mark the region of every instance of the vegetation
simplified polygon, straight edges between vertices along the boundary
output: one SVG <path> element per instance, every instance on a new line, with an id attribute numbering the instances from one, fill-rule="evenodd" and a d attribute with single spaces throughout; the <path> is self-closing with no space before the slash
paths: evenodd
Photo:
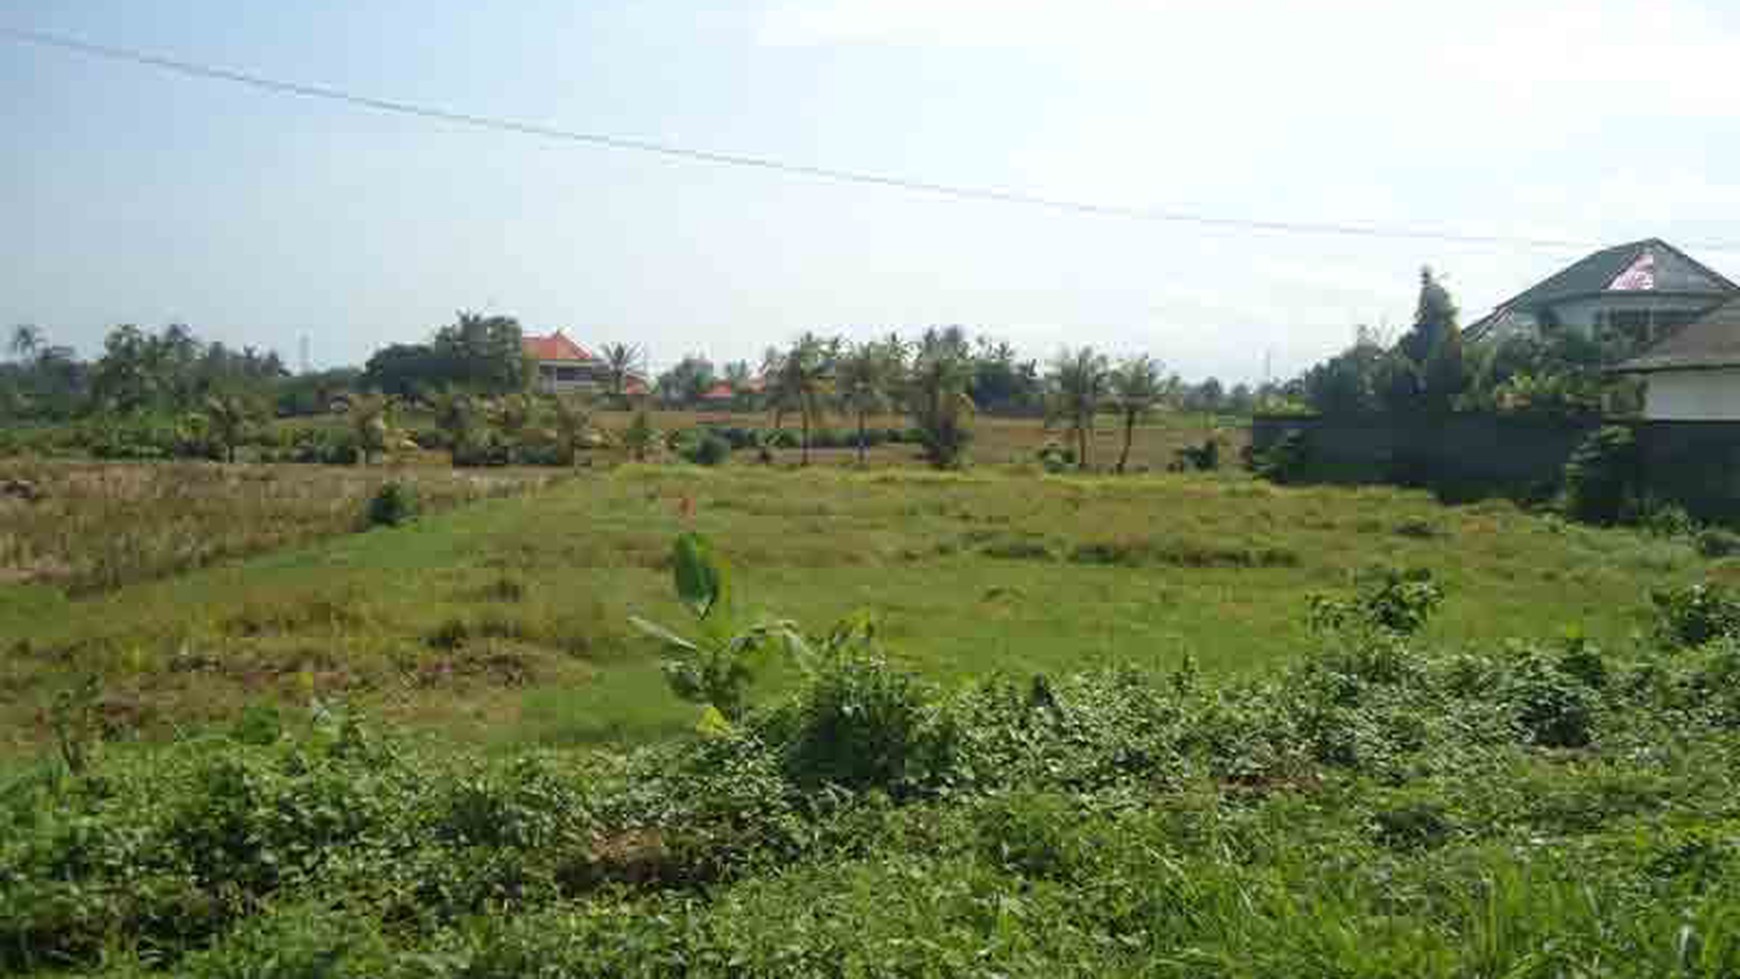
<path id="1" fill-rule="evenodd" d="M 1113 376 L 1109 361 L 1089 346 L 1072 351 L 1066 348 L 1055 358 L 1048 381 L 1047 421 L 1063 421 L 1068 427 L 1068 432 L 1075 442 L 1075 459 L 1082 469 L 1091 469 L 1095 421 L 1111 386 Z"/>
<path id="2" fill-rule="evenodd" d="M 0 460 L 0 485 L 10 489 L 0 497 L 0 609 L 7 604 L 5 589 L 30 585 L 61 588 L 80 596 L 355 530 L 366 504 L 390 484 L 415 495 L 429 511 L 441 511 L 479 498 L 516 493 L 549 481 L 547 476 L 516 473 L 483 479 L 428 469 L 391 471 L 289 466 L 232 468 L 190 463 L 144 465 Z M 33 630 L 0 627 L 0 636 L 30 636 Z M 65 607 L 51 602 L 44 612 L 69 616 Z"/>
<path id="3" fill-rule="evenodd" d="M 103 974 L 415 976 L 949 974 L 1255 976 L 1730 975 L 1740 968 L 1734 772 L 1740 772 L 1740 647 L 1727 635 L 1694 649 L 1606 649 L 1583 637 L 1435 650 L 1417 629 L 1429 607 L 1460 602 L 1398 576 L 1357 594 L 1320 600 L 1383 629 L 1332 628 L 1283 665 L 1237 680 L 1204 678 L 1188 660 L 1171 669 L 992 675 L 946 694 L 900 667 L 878 631 L 850 626 L 816 637 L 812 669 L 783 696 L 701 733 L 608 758 L 531 752 L 485 760 L 396 735 L 325 699 L 304 714 L 255 708 L 219 735 L 186 739 L 148 754 L 94 751 L 93 697 L 73 691 L 62 702 L 63 749 L 15 775 L 0 798 L 0 957 L 11 972 L 75 969 Z M 703 620 L 724 600 L 699 538 L 684 538 L 674 556 L 680 597 Z"/>

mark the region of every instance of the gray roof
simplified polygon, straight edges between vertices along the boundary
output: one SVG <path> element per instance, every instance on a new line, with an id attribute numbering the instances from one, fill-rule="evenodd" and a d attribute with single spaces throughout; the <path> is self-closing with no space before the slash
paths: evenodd
<path id="1" fill-rule="evenodd" d="M 1713 300 L 1740 293 L 1740 286 L 1659 238 L 1650 238 L 1600 250 L 1576 262 L 1498 305 L 1492 313 L 1468 327 L 1464 333 L 1470 340 L 1478 340 L 1511 310 L 1536 308 L 1571 299 L 1612 293 L 1634 295 L 1638 291 L 1689 296 L 1707 295 Z M 1647 290 L 1614 289 L 1615 281 L 1647 254 L 1654 254 L 1653 285 Z"/>
<path id="2" fill-rule="evenodd" d="M 1640 355 L 1616 366 L 1613 371 L 1624 373 L 1643 373 L 1672 370 L 1695 370 L 1725 367 L 1740 367 L 1740 299 L 1735 299 L 1715 308 Z"/>

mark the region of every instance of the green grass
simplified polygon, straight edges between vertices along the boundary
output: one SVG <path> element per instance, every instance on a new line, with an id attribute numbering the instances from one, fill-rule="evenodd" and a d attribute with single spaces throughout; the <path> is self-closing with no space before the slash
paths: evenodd
<path id="1" fill-rule="evenodd" d="M 1165 670 L 1191 657 L 1208 672 L 1238 673 L 1294 657 L 1309 645 L 1300 622 L 1308 594 L 1342 587 L 1373 563 L 1430 568 L 1451 596 L 1425 638 L 1438 645 L 1490 645 L 1508 636 L 1547 636 L 1572 627 L 1612 644 L 1639 630 L 1651 586 L 1728 571 L 1679 542 L 1560 524 L 1496 502 L 1448 509 L 1421 493 L 1378 488 L 1278 488 L 1237 475 L 1047 478 L 1030 469 L 979 469 L 964 473 L 632 466 L 582 476 L 532 495 L 486 500 L 397 529 L 354 533 L 73 601 L 42 585 L 0 587 L 0 719 L 14 750 L 27 750 L 43 736 L 28 720 L 67 676 L 98 670 L 126 728 L 152 738 L 232 717 L 250 702 L 340 694 L 396 721 L 499 747 L 639 742 L 687 729 L 696 715 L 662 688 L 655 649 L 625 628 L 628 614 L 674 620 L 664 555 L 674 534 L 688 526 L 707 534 L 735 566 L 739 592 L 753 608 L 796 618 L 814 630 L 855 609 L 874 611 L 898 662 L 946 685 L 997 671 L 1064 673 L 1113 663 Z"/>

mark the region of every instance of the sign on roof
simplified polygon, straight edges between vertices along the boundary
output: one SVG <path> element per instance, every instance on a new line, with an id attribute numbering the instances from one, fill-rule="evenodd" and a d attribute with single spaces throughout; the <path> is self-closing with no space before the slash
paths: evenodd
<path id="1" fill-rule="evenodd" d="M 1655 252 L 1645 249 L 1628 268 L 1615 278 L 1609 286 L 1610 291 L 1654 291 L 1656 286 Z"/>

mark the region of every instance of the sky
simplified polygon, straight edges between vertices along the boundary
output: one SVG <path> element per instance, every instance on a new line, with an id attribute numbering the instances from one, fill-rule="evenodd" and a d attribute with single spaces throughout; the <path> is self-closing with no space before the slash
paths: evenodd
<path id="1" fill-rule="evenodd" d="M 1655 236 L 1740 279 L 1740 114 L 1733 112 L 1733 66 L 1740 63 L 1740 5 L 1715 2 L 1288 0 L 818 0 L 783 2 L 353 0 L 319 5 L 237 0 L 0 0 L 0 24 L 476 115 L 788 162 L 1102 204 L 1266 221 L 1349 224 L 1608 244 Z M 560 327 L 581 343 L 639 342 L 657 367 L 697 351 L 722 364 L 811 330 L 863 338 L 954 322 L 1004 338 L 1034 358 L 1086 343 L 1115 355 L 1150 353 L 1187 378 L 1283 378 L 1348 344 L 1361 323 L 1397 332 L 1409 322 L 1423 264 L 1440 272 L 1470 320 L 1589 249 L 1287 234 L 1078 214 L 675 160 L 300 99 L 0 40 L 0 324 L 31 322 L 90 356 L 112 324 L 186 322 L 206 338 L 279 350 L 294 365 L 304 335 L 315 367 L 360 362 L 382 344 L 421 340 L 461 309 L 514 314 L 533 333 Z"/>

